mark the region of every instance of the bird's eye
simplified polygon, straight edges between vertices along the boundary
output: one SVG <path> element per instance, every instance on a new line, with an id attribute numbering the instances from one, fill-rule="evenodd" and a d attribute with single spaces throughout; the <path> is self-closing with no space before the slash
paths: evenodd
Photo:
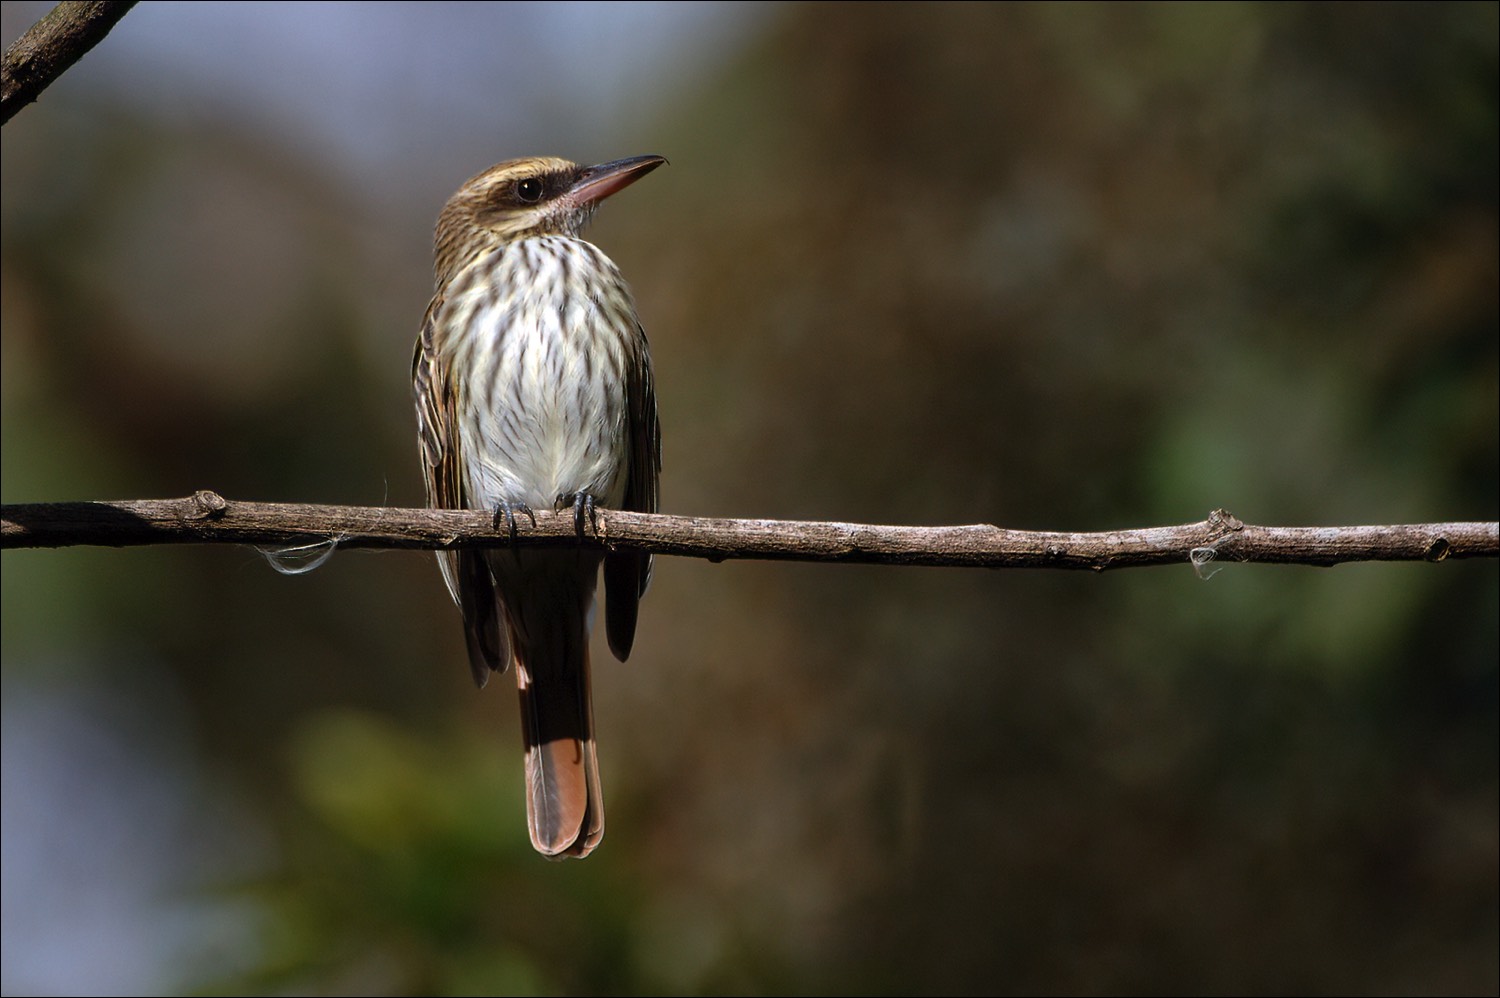
<path id="1" fill-rule="evenodd" d="M 514 187 L 514 193 L 518 200 L 527 204 L 533 204 L 539 201 L 543 195 L 544 189 L 542 181 L 537 178 L 526 178 L 517 181 Z"/>

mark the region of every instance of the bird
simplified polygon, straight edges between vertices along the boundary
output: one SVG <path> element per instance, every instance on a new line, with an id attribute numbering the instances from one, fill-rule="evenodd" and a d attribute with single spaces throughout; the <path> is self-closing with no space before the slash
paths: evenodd
<path id="1" fill-rule="evenodd" d="M 429 507 L 486 510 L 515 538 L 517 518 L 538 509 L 571 510 L 581 539 L 591 525 L 597 537 L 596 508 L 656 512 L 661 445 L 650 353 L 631 291 L 615 263 L 580 234 L 602 201 L 667 162 L 649 154 L 588 166 L 549 156 L 504 161 L 467 180 L 442 208 L 434 231 L 435 289 L 416 340 L 413 384 L 422 470 Z M 581 544 L 569 547 L 512 546 L 437 552 L 442 577 L 461 612 L 471 673 L 478 686 L 514 664 L 520 700 L 529 834 L 534 849 L 550 859 L 584 858 L 599 844 L 605 827 L 592 713 L 589 644 L 600 565 L 605 583 L 605 629 L 610 651 L 623 663 L 635 638 L 639 603 L 652 577 L 649 553 Z"/>

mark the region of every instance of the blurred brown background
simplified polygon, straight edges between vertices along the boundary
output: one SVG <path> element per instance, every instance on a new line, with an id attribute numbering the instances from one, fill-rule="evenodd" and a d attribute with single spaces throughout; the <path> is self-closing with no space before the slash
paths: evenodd
<path id="1" fill-rule="evenodd" d="M 145 5 L 4 131 L 3 155 L 3 500 L 171 497 L 207 487 L 240 499 L 421 504 L 409 391 L 410 345 L 431 289 L 431 221 L 458 182 L 500 158 L 543 153 L 592 162 L 654 151 L 673 163 L 609 204 L 590 233 L 630 277 L 652 342 L 664 429 L 664 510 L 678 513 L 1093 530 L 1192 521 L 1221 505 L 1256 523 L 1335 524 L 1497 518 L 1497 5 L 1213 5 Z M 660 561 L 630 664 L 596 650 L 597 713 L 609 822 L 603 847 L 585 863 L 547 864 L 528 847 L 511 683 L 471 689 L 455 611 L 428 555 L 343 553 L 307 576 L 278 576 L 254 550 L 204 547 L 4 553 L 4 992 L 549 993 L 1496 992 L 1499 565 L 1493 562 L 1303 568 L 1230 566 L 1205 583 L 1186 566 L 1105 575 Z M 6 45 L 47 6 L 6 4 Z"/>

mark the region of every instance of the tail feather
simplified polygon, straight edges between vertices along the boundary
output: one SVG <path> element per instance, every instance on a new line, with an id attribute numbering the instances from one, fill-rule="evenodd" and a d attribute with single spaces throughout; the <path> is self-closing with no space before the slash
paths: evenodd
<path id="1" fill-rule="evenodd" d="M 603 807 L 589 696 L 587 651 L 585 646 L 581 669 L 542 679 L 523 666 L 517 670 L 524 741 L 528 823 L 534 848 L 549 857 L 584 857 L 600 842 L 603 832 Z"/>
<path id="2" fill-rule="evenodd" d="M 602 839 L 604 823 L 602 793 L 593 732 L 588 641 L 589 605 L 593 599 L 590 591 L 576 604 L 576 613 L 560 612 L 554 603 L 548 623 L 527 636 L 513 629 L 509 636 L 516 662 L 525 757 L 528 824 L 533 847 L 550 858 L 585 857 Z"/>

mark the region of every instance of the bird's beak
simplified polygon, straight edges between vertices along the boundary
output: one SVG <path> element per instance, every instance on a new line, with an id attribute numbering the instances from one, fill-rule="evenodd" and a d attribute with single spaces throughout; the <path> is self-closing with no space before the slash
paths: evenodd
<path id="1" fill-rule="evenodd" d="M 656 155 L 644 155 L 609 162 L 584 169 L 568 192 L 568 198 L 579 206 L 596 204 L 642 177 L 667 161 L 664 157 Z"/>

